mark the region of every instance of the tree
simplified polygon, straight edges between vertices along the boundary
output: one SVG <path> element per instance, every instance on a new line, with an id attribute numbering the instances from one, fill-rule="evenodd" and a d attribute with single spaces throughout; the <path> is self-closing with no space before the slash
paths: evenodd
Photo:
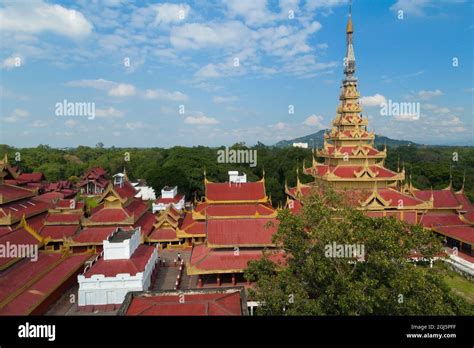
<path id="1" fill-rule="evenodd" d="M 251 262 L 245 274 L 246 278 L 257 283 L 248 296 L 265 304 L 259 308 L 259 314 L 271 315 L 446 315 L 474 313 L 473 307 L 453 293 L 442 280 L 439 267 L 430 268 L 428 264 L 415 264 L 407 257 L 415 252 L 429 259 L 441 254 L 441 243 L 432 233 L 418 226 L 410 225 L 393 218 L 371 218 L 345 204 L 342 198 L 324 188 L 325 194 L 315 194 L 305 200 L 301 213 L 296 215 L 284 210 L 278 215 L 279 227 L 273 241 L 285 251 L 286 262 L 278 264 L 270 261 L 268 252 L 262 260 Z M 356 256 L 335 253 L 335 249 L 340 250 L 339 246 L 347 250 L 347 246 L 359 246 L 364 252 Z"/>
<path id="2" fill-rule="evenodd" d="M 179 192 L 187 193 L 190 189 L 190 184 L 185 173 L 181 169 L 177 167 L 157 167 L 152 169 L 146 173 L 146 182 L 154 188 L 156 192 L 161 192 L 161 189 L 165 186 L 178 186 Z"/>

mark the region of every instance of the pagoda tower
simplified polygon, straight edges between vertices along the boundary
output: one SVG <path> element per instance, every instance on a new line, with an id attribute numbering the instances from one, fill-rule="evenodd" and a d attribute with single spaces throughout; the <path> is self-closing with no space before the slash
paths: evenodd
<path id="1" fill-rule="evenodd" d="M 387 155 L 386 148 L 381 152 L 374 147 L 374 132 L 368 132 L 368 119 L 362 116 L 362 108 L 359 101 L 360 94 L 357 88 L 358 81 L 355 76 L 356 64 L 353 43 L 353 35 L 354 31 L 352 21 L 351 10 L 346 28 L 346 55 L 344 59 L 344 77 L 341 88 L 340 102 L 336 110 L 336 116 L 332 123 L 332 127 L 329 132 L 324 135 L 324 147 L 320 150 L 316 150 L 316 156 L 324 159 L 324 163 L 319 163 L 313 156 L 313 162 L 311 168 L 303 168 L 305 173 L 313 176 L 316 182 L 321 181 L 327 182 L 331 186 L 337 189 L 370 189 L 376 186 L 380 188 L 397 186 L 405 177 L 404 171 L 400 172 L 394 172 L 384 167 L 384 161 Z"/>

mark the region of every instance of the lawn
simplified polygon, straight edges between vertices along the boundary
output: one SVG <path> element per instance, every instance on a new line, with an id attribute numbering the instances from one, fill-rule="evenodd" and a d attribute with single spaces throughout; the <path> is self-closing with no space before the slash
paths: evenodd
<path id="1" fill-rule="evenodd" d="M 474 282 L 469 280 L 462 276 L 458 274 L 453 272 L 449 272 L 444 278 L 445 283 L 452 288 L 455 293 L 464 298 L 471 303 L 474 304 Z"/>

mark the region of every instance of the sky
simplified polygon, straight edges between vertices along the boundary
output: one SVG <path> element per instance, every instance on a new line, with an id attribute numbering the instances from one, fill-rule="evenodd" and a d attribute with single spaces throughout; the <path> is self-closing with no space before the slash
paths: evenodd
<path id="1" fill-rule="evenodd" d="M 229 146 L 237 142 L 273 144 L 281 140 L 304 136 L 329 127 L 336 113 L 343 73 L 343 60 L 346 49 L 345 29 L 349 11 L 348 0 L 221 0 L 169 1 L 85 0 L 72 1 L 8 0 L 0 3 L 0 143 L 18 147 L 28 147 L 46 144 L 55 147 L 95 146 L 99 141 L 107 147 Z M 474 145 L 473 112 L 473 22 L 474 2 L 469 0 L 354 0 L 352 7 L 356 69 L 364 116 L 369 118 L 369 129 L 386 136 L 425 144 L 454 145 Z M 413 103 L 421 108 L 418 117 L 381 113 L 381 104 L 388 103 Z"/>

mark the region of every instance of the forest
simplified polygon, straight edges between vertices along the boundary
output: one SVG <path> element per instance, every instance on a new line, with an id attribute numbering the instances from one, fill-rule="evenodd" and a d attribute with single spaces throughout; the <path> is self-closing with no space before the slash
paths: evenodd
<path id="1" fill-rule="evenodd" d="M 290 147 L 280 148 L 259 143 L 248 148 L 244 143 L 233 144 L 232 149 L 257 150 L 257 164 L 252 167 L 248 164 L 218 163 L 218 150 L 225 148 L 212 148 L 203 146 L 191 147 L 153 148 L 126 148 L 106 147 L 100 142 L 95 147 L 79 146 L 75 148 L 53 148 L 43 144 L 33 148 L 17 148 L 6 145 L 0 145 L 0 157 L 7 153 L 11 164 L 17 166 L 24 172 L 42 172 L 48 181 L 66 180 L 77 181 L 83 172 L 90 167 L 101 166 L 111 175 L 126 170 L 130 180 L 143 179 L 158 192 L 164 185 L 178 185 L 179 191 L 191 199 L 204 193 L 203 176 L 205 171 L 208 180 L 219 182 L 228 181 L 228 170 L 237 170 L 246 173 L 249 181 L 260 180 L 264 171 L 267 193 L 271 196 L 274 206 L 285 202 L 285 179 L 290 187 L 296 184 L 296 167 L 300 168 L 299 175 L 301 182 L 311 182 L 313 177 L 302 174 L 301 168 L 305 160 L 307 168 L 312 162 L 312 150 Z M 449 183 L 452 174 L 454 190 L 458 190 L 461 186 L 465 175 L 465 191 L 470 200 L 474 202 L 474 147 L 417 146 L 409 145 L 387 148 L 388 155 L 385 161 L 385 166 L 393 170 L 404 167 L 407 175 L 415 187 L 422 189 L 432 188 L 437 189 L 445 188 Z"/>

